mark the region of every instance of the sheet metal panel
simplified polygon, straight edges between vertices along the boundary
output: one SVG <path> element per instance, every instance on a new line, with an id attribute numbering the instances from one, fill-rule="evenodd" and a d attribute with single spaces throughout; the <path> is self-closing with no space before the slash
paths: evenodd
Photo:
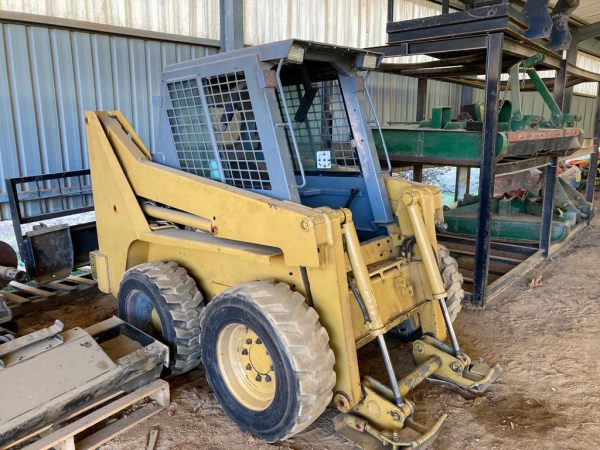
<path id="1" fill-rule="evenodd" d="M 158 108 L 152 105 L 152 97 L 159 94 L 160 74 L 164 65 L 213 53 L 215 49 L 201 46 L 54 28 L 43 26 L 0 23 L 0 99 L 0 204 L 0 219 L 8 219 L 7 195 L 3 180 L 7 178 L 87 168 L 88 163 L 83 116 L 84 111 L 118 109 L 124 112 L 144 141 L 154 150 L 158 131 Z"/>
<path id="2" fill-rule="evenodd" d="M 219 39 L 219 0 L 213 0 L 73 0 L 0 0 L 0 10 L 42 15 L 55 17 L 159 32 L 213 39 Z"/>
<path id="3" fill-rule="evenodd" d="M 291 38 L 305 39 L 355 47 L 365 47 L 383 45 L 387 42 L 386 28 L 387 18 L 387 0 L 244 0 L 244 41 L 248 46 Z M 394 15 L 396 20 L 404 20 L 435 15 L 441 13 L 441 6 L 433 4 L 428 0 L 395 0 Z"/>
<path id="4" fill-rule="evenodd" d="M 368 85 L 381 123 L 386 124 L 392 121 L 414 121 L 416 117 L 417 99 L 417 79 L 388 73 L 372 73 L 369 78 Z M 430 118 L 432 108 L 438 106 L 450 106 L 457 116 L 460 106 L 462 87 L 458 85 L 430 79 L 428 83 L 428 91 L 426 116 Z"/>

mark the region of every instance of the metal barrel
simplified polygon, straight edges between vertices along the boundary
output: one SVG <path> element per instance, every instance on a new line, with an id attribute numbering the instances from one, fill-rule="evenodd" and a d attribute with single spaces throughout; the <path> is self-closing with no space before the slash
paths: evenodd
<path id="1" fill-rule="evenodd" d="M 26 281 L 27 277 L 27 273 L 14 267 L 2 266 L 0 264 L 0 288 L 4 287 L 12 281 L 22 282 Z"/>

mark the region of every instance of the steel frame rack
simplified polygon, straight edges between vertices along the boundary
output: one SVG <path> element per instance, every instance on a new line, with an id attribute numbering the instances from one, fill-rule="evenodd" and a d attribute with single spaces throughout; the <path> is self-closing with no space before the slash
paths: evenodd
<path id="1" fill-rule="evenodd" d="M 523 36 L 526 21 L 522 14 L 508 3 L 504 3 L 448 13 L 447 7 L 442 15 L 397 22 L 393 22 L 393 0 L 388 0 L 388 45 L 370 49 L 383 53 L 386 57 L 424 55 L 435 57 L 435 61 L 411 64 L 382 64 L 382 70 L 389 72 L 418 78 L 417 121 L 424 120 L 427 89 L 427 79 L 435 79 L 484 89 L 485 116 L 483 126 L 479 188 L 480 209 L 475 244 L 472 302 L 482 307 L 486 304 L 490 255 L 493 184 L 496 171 L 495 147 L 498 124 L 498 94 L 502 85 L 501 74 L 518 61 L 535 53 L 542 53 L 545 58 L 540 68 L 556 70 L 556 78 L 550 85 L 557 103 L 564 112 L 571 106 L 565 104 L 565 89 L 578 83 L 591 81 L 600 83 L 600 74 L 586 71 L 567 63 L 566 52 L 560 55 L 548 49 L 543 41 L 532 41 Z M 541 238 L 539 246 L 542 258 L 547 258 L 549 253 L 554 189 L 558 159 L 543 157 L 533 161 L 531 159 L 513 162 L 513 170 L 530 167 L 545 167 Z M 590 169 L 598 165 L 598 145 L 600 141 L 600 101 L 598 99 L 595 126 L 594 146 L 591 154 Z M 407 161 L 405 165 L 413 165 L 415 179 L 420 181 L 423 164 L 461 166 L 459 161 L 450 160 L 443 163 Z M 593 201 L 596 171 L 591 169 L 588 176 L 586 197 L 589 202 Z M 486 75 L 484 80 L 476 78 L 477 75 Z M 521 90 L 531 90 L 532 86 L 527 85 Z"/>

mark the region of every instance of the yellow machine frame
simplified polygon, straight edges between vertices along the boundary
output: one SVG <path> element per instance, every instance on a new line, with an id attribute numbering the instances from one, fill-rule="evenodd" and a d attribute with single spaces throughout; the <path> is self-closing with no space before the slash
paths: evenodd
<path id="1" fill-rule="evenodd" d="M 422 435 L 409 445 L 418 446 L 427 443 L 436 435 L 444 416 L 429 430 L 412 421 L 413 405 L 408 401 L 394 404 L 394 392 L 372 379 L 361 379 L 356 350 L 411 317 L 417 320 L 426 337 L 416 342 L 413 349 L 421 373 L 412 373 L 398 383 L 402 396 L 427 376 L 432 375 L 470 391 L 483 390 L 497 376 L 499 369 L 486 370 L 478 376 L 470 375 L 471 362 L 467 356 L 443 343 L 448 337 L 448 328 L 440 303 L 447 297 L 436 259 L 435 221 L 442 221 L 441 196 L 437 188 L 392 177 L 386 177 L 386 187 L 398 222 L 389 227 L 389 235 L 359 244 L 350 209 L 312 208 L 286 201 L 280 201 L 155 163 L 145 146 L 120 112 L 87 112 L 85 116 L 100 250 L 92 254 L 92 265 L 100 290 L 117 295 L 120 282 L 127 270 L 141 263 L 156 260 L 174 261 L 186 269 L 208 301 L 230 287 L 252 280 L 274 279 L 301 293 L 318 313 L 320 321 L 327 331 L 335 359 L 336 382 L 334 392 L 335 406 L 345 414 L 338 425 L 369 433 L 380 441 L 400 447 L 404 445 L 398 433 L 407 425 Z M 401 244 L 409 235 L 417 241 L 413 258 L 401 252 Z M 358 300 L 347 283 L 350 276 L 359 295 Z M 366 316 L 357 300 L 363 301 Z"/>

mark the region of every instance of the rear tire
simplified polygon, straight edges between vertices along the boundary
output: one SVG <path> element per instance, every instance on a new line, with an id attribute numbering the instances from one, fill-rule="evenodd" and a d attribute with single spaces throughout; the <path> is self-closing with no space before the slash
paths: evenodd
<path id="1" fill-rule="evenodd" d="M 464 291 L 462 286 L 464 281 L 463 276 L 459 271 L 457 261 L 451 256 L 449 250 L 444 246 L 438 243 L 438 249 L 437 253 L 439 266 L 442 276 L 447 294 L 446 303 L 451 320 L 453 323 L 462 308 L 461 304 L 465 296 Z"/>
<path id="2" fill-rule="evenodd" d="M 200 365 L 200 317 L 203 307 L 203 299 L 194 280 L 188 274 L 186 270 L 174 262 L 166 261 L 151 261 L 131 268 L 125 274 L 121 282 L 118 295 L 118 306 L 119 316 L 127 322 L 169 346 L 169 359 L 168 372 L 175 375 L 182 374 Z"/>
<path id="3" fill-rule="evenodd" d="M 446 300 L 446 305 L 450 316 L 451 322 L 454 322 L 462 307 L 461 303 L 465 295 L 462 286 L 464 280 L 462 275 L 459 271 L 457 261 L 451 256 L 449 251 L 445 246 L 438 244 L 437 254 L 438 264 L 447 295 Z M 389 334 L 393 337 L 403 341 L 413 341 L 420 338 L 422 334 L 420 327 L 416 326 L 413 319 L 408 319 L 389 331 Z"/>
<path id="4" fill-rule="evenodd" d="M 331 400 L 335 382 L 334 357 L 326 330 L 320 325 L 316 311 L 308 306 L 302 295 L 291 290 L 287 284 L 270 281 L 251 281 L 227 290 L 213 299 L 206 308 L 201 321 L 201 334 L 202 358 L 207 380 L 224 411 L 241 429 L 269 442 L 283 440 L 303 430 L 321 415 Z"/>

